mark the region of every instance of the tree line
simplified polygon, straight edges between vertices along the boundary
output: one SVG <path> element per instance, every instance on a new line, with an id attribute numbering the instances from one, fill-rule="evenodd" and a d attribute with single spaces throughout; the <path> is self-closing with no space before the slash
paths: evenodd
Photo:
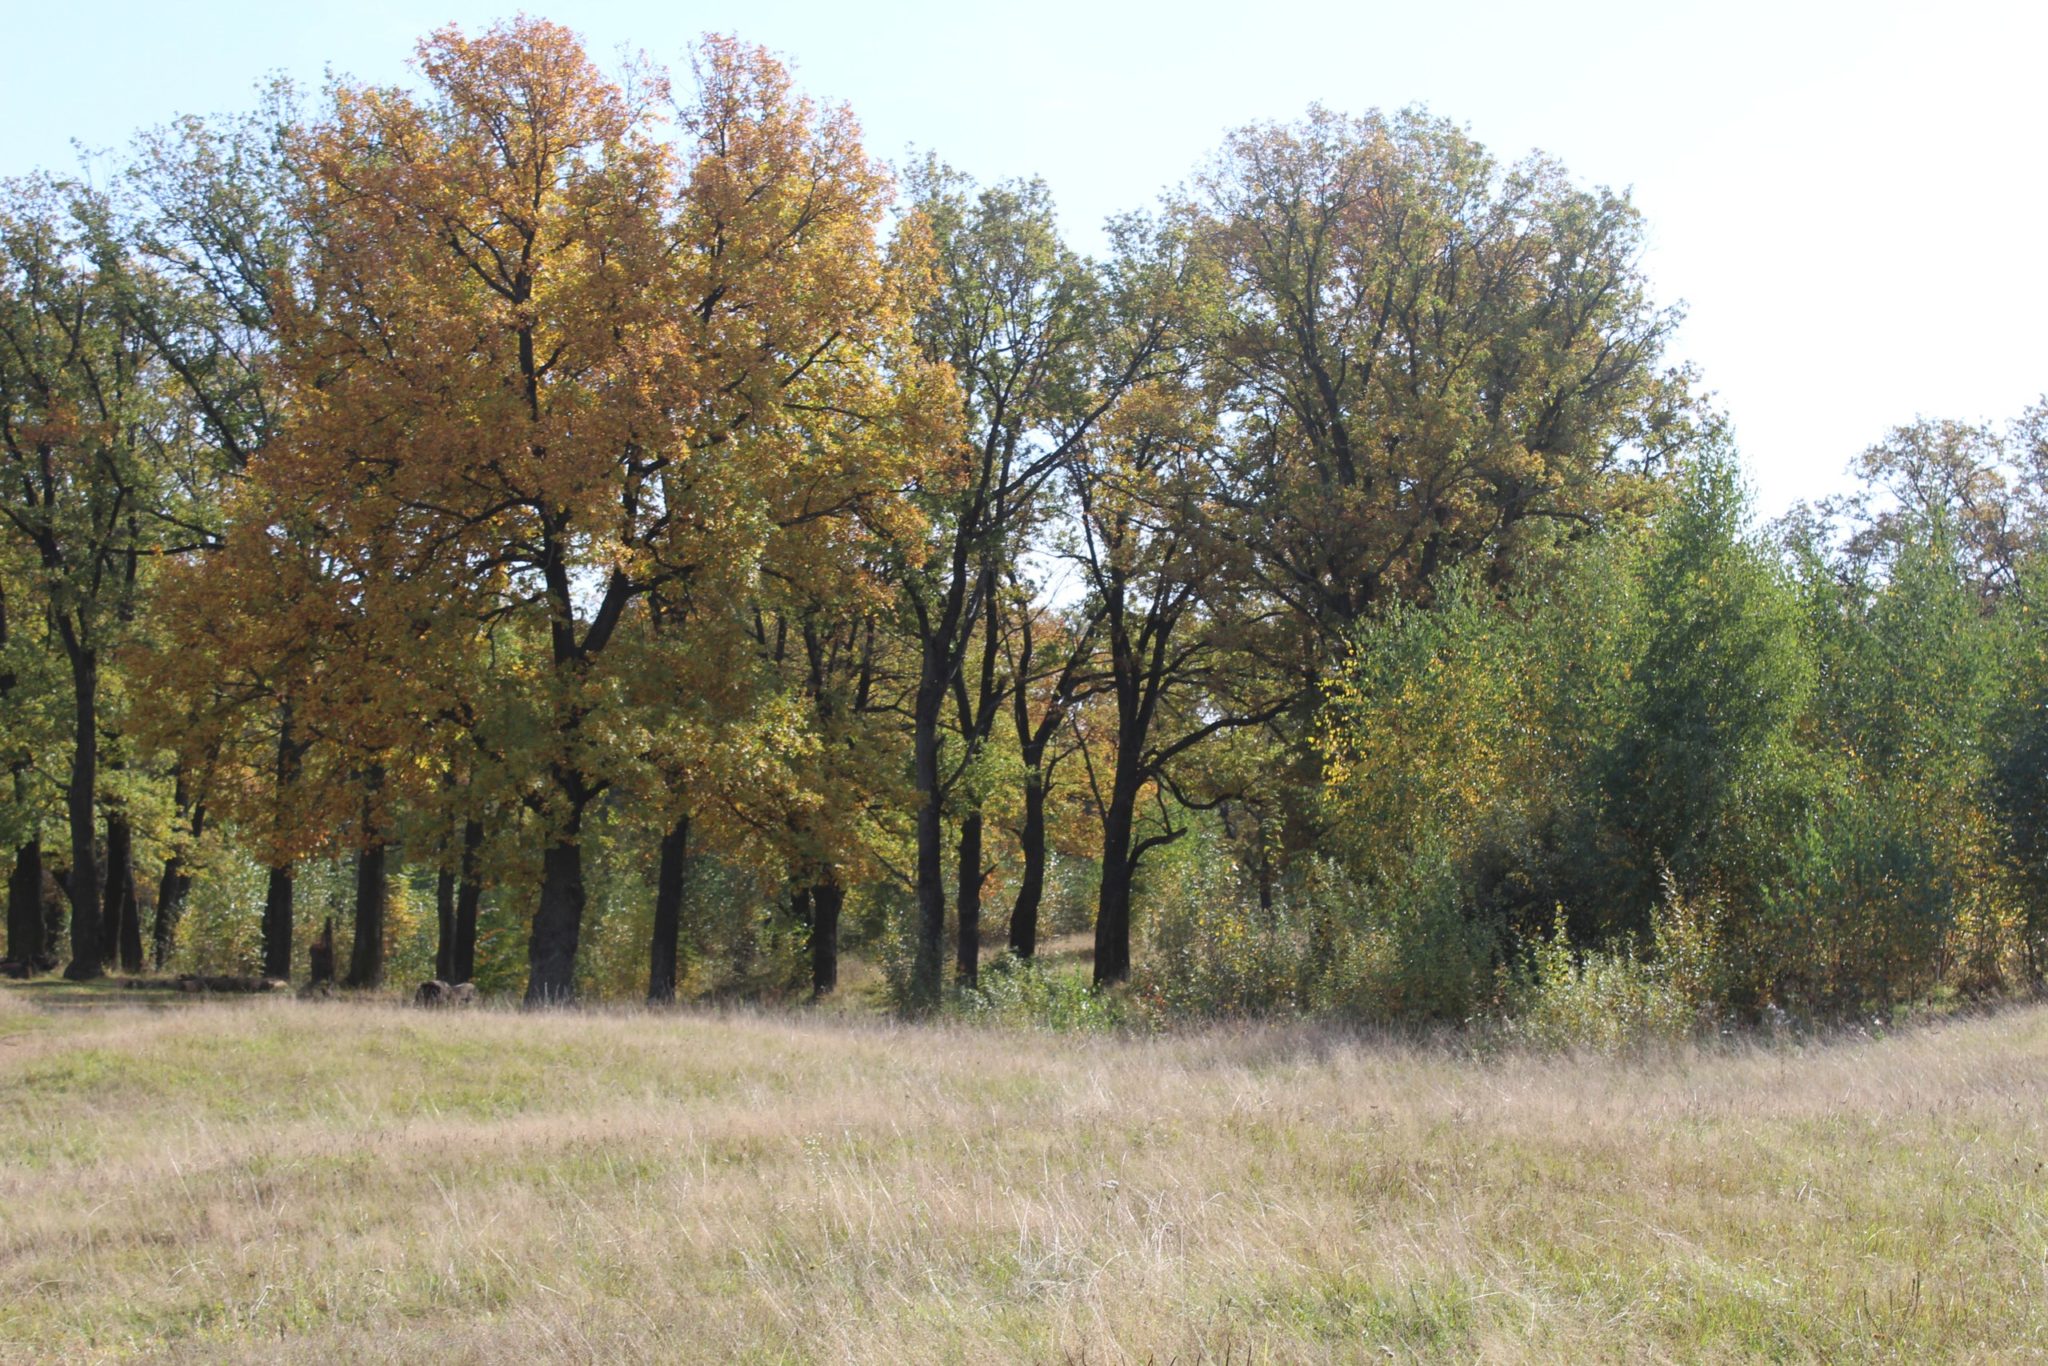
<path id="1" fill-rule="evenodd" d="M 1049 934 L 1092 933 L 1093 982 L 1168 1013 L 1307 1008 L 1389 1020 L 1560 1009 L 1604 981 L 1595 1010 L 1830 1013 L 2040 982 L 2045 657 L 2033 609 L 2048 442 L 2040 408 L 2005 429 L 1922 422 L 1865 454 L 1858 495 L 1755 526 L 1724 422 L 1664 350 L 1678 315 L 1651 299 L 1635 208 L 1539 156 L 1509 165 L 1427 112 L 1308 115 L 1237 130 L 1185 185 L 1110 225 L 1100 257 L 1070 246 L 1040 181 L 981 185 L 930 157 L 893 172 L 867 153 L 851 112 L 811 102 L 768 52 L 707 38 L 685 83 L 646 61 L 601 70 L 563 27 L 524 18 L 419 44 L 416 87 L 275 88 L 251 111 L 147 132 L 117 176 L 15 180 L 0 211 L 0 669 L 10 961 L 76 978 L 205 961 L 294 976 L 310 915 L 340 907 L 349 986 L 379 986 L 394 962 L 452 983 L 480 979 L 546 1005 L 586 992 L 835 989 L 842 942 L 861 946 L 912 1010 L 1021 972 Z"/>

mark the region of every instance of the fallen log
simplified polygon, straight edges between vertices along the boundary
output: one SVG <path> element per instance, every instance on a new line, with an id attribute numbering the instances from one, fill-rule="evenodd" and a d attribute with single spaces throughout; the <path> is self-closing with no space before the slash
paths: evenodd
<path id="1" fill-rule="evenodd" d="M 245 994 L 270 992 L 287 987 L 289 983 L 258 976 L 186 974 L 177 979 L 176 990 L 188 993 L 212 993 Z"/>

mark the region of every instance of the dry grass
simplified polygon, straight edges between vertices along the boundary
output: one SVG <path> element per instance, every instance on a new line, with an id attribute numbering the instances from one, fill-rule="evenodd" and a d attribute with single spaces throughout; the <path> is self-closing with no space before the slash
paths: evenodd
<path id="1" fill-rule="evenodd" d="M 2034 1358 L 2048 1353 L 2048 1010 L 2016 1011 L 1864 1043 L 1680 1054 L 1649 1061 L 1520 1057 L 1477 1061 L 1434 1050 L 1274 1027 L 1156 1039 L 1052 1036 L 749 1015 L 421 1013 L 380 1005 L 263 1001 L 163 1009 L 50 1009 L 64 989 L 7 988 L 0 999 L 0 1355 L 10 1359 L 515 1360 L 1169 1360 Z"/>

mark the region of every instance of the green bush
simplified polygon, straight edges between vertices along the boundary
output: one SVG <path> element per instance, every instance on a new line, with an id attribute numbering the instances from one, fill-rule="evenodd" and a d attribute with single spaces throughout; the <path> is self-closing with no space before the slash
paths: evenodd
<path id="1" fill-rule="evenodd" d="M 1497 934 L 1470 914 L 1459 876 L 1446 850 L 1434 843 L 1426 845 L 1400 869 L 1396 879 L 1376 886 L 1347 885 L 1325 864 L 1315 903 L 1337 919 L 1329 965 L 1320 995 L 1330 1011 L 1348 1018 L 1378 1022 L 1407 1021 L 1464 1022 L 1482 1007 L 1497 954 Z"/>
<path id="2" fill-rule="evenodd" d="M 1322 1015 L 1362 1021 L 1465 1021 L 1481 1006 L 1490 982 L 1497 940 L 1493 930 L 1469 917 L 1449 858 L 1434 847 L 1402 866 L 1400 880 L 1375 886 L 1355 879 L 1335 860 L 1310 860 L 1266 910 L 1247 895 L 1234 874 L 1185 879 L 1176 887 L 1180 895 L 1148 913 L 1146 938 L 1133 978 L 1134 998 L 1152 1018 L 1230 1018 L 1279 1013 Z"/>
<path id="3" fill-rule="evenodd" d="M 1181 879 L 1174 896 L 1151 908 L 1143 921 L 1144 940 L 1136 957 L 1131 991 L 1142 1012 L 1154 1020 L 1181 1018 L 1224 1018 L 1308 1010 L 1312 1004 L 1311 981 L 1315 976 L 1310 929 L 1297 910 L 1283 901 L 1267 913 L 1241 894 L 1233 879 L 1210 868 Z"/>
<path id="4" fill-rule="evenodd" d="M 1720 908 L 1712 899 L 1683 897 L 1667 873 L 1663 898 L 1652 912 L 1653 950 L 1647 958 L 1628 950 L 1577 950 L 1571 945 L 1561 907 L 1551 934 L 1532 939 L 1525 968 L 1509 976 L 1504 1031 L 1512 1039 L 1552 1048 L 1584 1048 L 1613 1051 L 1689 1038 L 1710 1027 L 1717 1016 L 1717 994 L 1723 971 L 1719 940 Z"/>
<path id="5" fill-rule="evenodd" d="M 1744 944 L 1745 975 L 1753 975 L 1755 997 L 1801 1015 L 1844 1016 L 1884 1010 L 1932 989 L 1941 966 L 1943 946 L 1958 917 L 1959 889 L 1941 835 L 1924 813 L 1882 788 L 1857 784 L 1831 796 L 1803 828 L 1783 835 L 1784 873 L 1764 891 L 1762 912 Z"/>
<path id="6" fill-rule="evenodd" d="M 1070 971 L 1053 971 L 1032 960 L 1021 960 L 1005 953 L 983 968 L 978 987 L 962 989 L 957 999 L 960 1014 L 971 1020 L 1008 1026 L 1064 1031 L 1102 1030 L 1114 1027 L 1127 1017 L 1118 994 L 1097 992 L 1083 975 Z"/>
<path id="7" fill-rule="evenodd" d="M 268 878 L 267 871 L 236 846 L 208 842 L 208 861 L 196 876 L 177 926 L 174 952 L 167 966 L 173 971 L 217 975 L 237 975 L 256 972 L 262 964 L 261 918 Z M 298 963 L 304 963 L 303 939 L 296 949 Z"/>

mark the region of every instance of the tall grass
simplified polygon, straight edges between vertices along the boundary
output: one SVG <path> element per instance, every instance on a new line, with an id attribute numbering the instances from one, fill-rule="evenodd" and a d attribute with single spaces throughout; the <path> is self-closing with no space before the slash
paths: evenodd
<path id="1" fill-rule="evenodd" d="M 2017 1359 L 2048 1350 L 2048 1011 L 2032 1008 L 1904 1032 L 1874 1042 L 1772 1047 L 1682 1045 L 1629 1059 L 1511 1051 L 1488 1057 L 1303 1027 L 1245 1025 L 1158 1035 L 1058 1033 L 738 1012 L 427 1013 L 368 1003 L 273 1000 L 148 1011 L 42 984 L 0 990 L 0 1359 L 1141 1361 Z"/>

